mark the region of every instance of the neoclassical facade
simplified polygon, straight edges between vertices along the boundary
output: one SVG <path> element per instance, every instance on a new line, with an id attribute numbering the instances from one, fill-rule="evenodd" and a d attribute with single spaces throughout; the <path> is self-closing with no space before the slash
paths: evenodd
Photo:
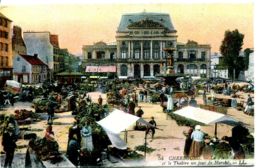
<path id="1" fill-rule="evenodd" d="M 121 19 L 120 23 L 116 32 L 116 45 L 98 44 L 83 46 L 83 52 L 84 62 L 89 64 L 94 63 L 100 60 L 108 62 L 112 58 L 110 53 L 113 52 L 113 63 L 115 63 L 117 70 L 117 75 L 120 77 L 149 78 L 153 77 L 158 74 L 162 74 L 166 73 L 166 58 L 167 54 L 164 50 L 165 48 L 173 50 L 174 60 L 174 67 L 175 73 L 192 75 L 193 76 L 209 76 L 210 61 L 210 45 L 203 45 L 193 41 L 189 41 L 185 44 L 177 43 L 177 32 L 171 21 L 169 14 L 161 13 L 153 13 L 141 12 L 143 13 L 124 14 Z M 103 52 L 104 57 L 97 56 L 97 53 L 103 54 L 100 52 Z"/>

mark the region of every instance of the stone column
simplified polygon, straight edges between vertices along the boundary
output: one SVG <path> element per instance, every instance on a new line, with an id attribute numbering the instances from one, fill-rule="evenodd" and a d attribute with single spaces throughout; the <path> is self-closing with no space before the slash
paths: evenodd
<path id="1" fill-rule="evenodd" d="M 199 67 L 198 68 L 197 71 L 198 69 L 197 75 L 200 76 L 200 64 L 195 64 Z"/>
<path id="2" fill-rule="evenodd" d="M 120 41 L 117 41 L 117 59 L 120 59 L 121 58 L 121 54 L 120 51 L 121 53 L 120 48 L 120 44 L 121 46 Z"/>
<path id="3" fill-rule="evenodd" d="M 128 67 L 127 74 L 128 77 L 132 76 L 131 73 L 132 73 L 131 70 L 131 64 L 127 64 L 127 69 Z"/>
<path id="4" fill-rule="evenodd" d="M 117 64 L 117 72 L 118 78 L 120 75 L 120 65 L 122 64 Z"/>
<path id="5" fill-rule="evenodd" d="M 150 59 L 154 58 L 153 57 L 153 44 L 151 39 L 150 44 Z"/>
<path id="6" fill-rule="evenodd" d="M 139 64 L 140 66 L 140 72 L 141 70 L 140 75 L 142 79 L 144 76 L 144 69 L 143 64 Z"/>
<path id="7" fill-rule="evenodd" d="M 143 60 L 143 41 L 139 42 L 141 43 L 141 60 Z"/>
<path id="8" fill-rule="evenodd" d="M 162 45 L 162 41 L 160 41 L 160 50 L 159 55 L 161 60 L 163 57 L 162 53 L 163 55 Z"/>
<path id="9" fill-rule="evenodd" d="M 131 44 L 129 40 L 128 43 L 128 58 L 131 59 L 132 58 L 131 55 Z"/>
<path id="10" fill-rule="evenodd" d="M 134 58 L 133 45 L 133 41 L 131 41 L 131 49 L 130 54 L 131 52 L 131 58 Z"/>
<path id="11" fill-rule="evenodd" d="M 97 59 L 96 52 L 94 49 L 92 52 L 92 57 L 93 55 L 92 59 Z"/>
<path id="12" fill-rule="evenodd" d="M 154 69 L 153 68 L 154 64 L 152 62 L 150 65 L 150 75 L 151 77 L 154 76 Z"/>

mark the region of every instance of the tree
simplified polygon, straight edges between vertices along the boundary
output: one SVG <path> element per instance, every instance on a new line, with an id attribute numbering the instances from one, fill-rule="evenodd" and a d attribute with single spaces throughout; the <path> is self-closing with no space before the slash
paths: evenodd
<path id="1" fill-rule="evenodd" d="M 245 35 L 241 34 L 237 29 L 232 31 L 229 30 L 225 31 L 225 33 L 224 38 L 220 47 L 220 51 L 223 56 L 223 62 L 222 60 L 223 65 L 227 67 L 228 68 L 229 76 L 233 76 L 233 79 L 236 79 L 238 76 L 240 71 L 243 70 L 244 70 L 244 64 L 243 57 L 239 57 L 239 53 L 242 48 L 244 36 Z M 233 74 L 235 71 L 235 77 Z"/>

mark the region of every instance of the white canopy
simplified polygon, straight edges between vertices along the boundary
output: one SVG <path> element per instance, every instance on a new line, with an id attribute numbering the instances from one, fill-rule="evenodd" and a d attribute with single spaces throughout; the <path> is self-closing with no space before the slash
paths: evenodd
<path id="1" fill-rule="evenodd" d="M 174 112 L 174 114 L 176 114 L 182 116 L 186 118 L 192 119 L 192 120 L 200 122 L 205 124 L 208 125 L 216 123 L 234 123 L 238 121 L 229 116 L 219 113 L 203 109 L 195 107 L 188 106 Z"/>
<path id="2" fill-rule="evenodd" d="M 114 111 L 110 113 L 107 117 L 97 122 L 98 124 L 102 126 L 102 127 L 106 132 L 113 146 L 117 147 L 119 149 L 126 149 L 127 147 L 126 143 L 121 139 L 119 135 L 121 131 L 123 131 L 127 129 L 130 126 L 137 121 L 142 123 L 146 125 L 149 125 L 149 123 L 136 116 L 129 114 L 117 109 L 114 110 Z"/>
<path id="3" fill-rule="evenodd" d="M 114 111 L 105 118 L 97 122 L 100 125 L 105 129 L 113 133 L 118 134 L 122 131 L 124 130 L 134 123 L 139 119 L 139 117 L 129 114 L 117 109 L 114 110 Z"/>

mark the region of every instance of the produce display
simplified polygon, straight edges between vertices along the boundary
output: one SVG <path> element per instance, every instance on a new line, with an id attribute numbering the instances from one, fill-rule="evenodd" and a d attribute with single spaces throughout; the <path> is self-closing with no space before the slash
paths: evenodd
<path id="1" fill-rule="evenodd" d="M 58 141 L 52 140 L 48 140 L 45 138 L 38 138 L 34 140 L 32 140 L 29 142 L 29 146 L 36 154 L 39 159 L 43 161 L 47 160 L 51 160 L 53 162 L 58 162 L 62 161 L 61 153 L 59 151 L 59 146 L 57 142 Z"/>
<path id="2" fill-rule="evenodd" d="M 44 98 L 35 98 L 33 101 L 33 106 L 35 110 L 36 113 L 40 113 L 45 112 L 47 111 L 48 99 Z"/>

